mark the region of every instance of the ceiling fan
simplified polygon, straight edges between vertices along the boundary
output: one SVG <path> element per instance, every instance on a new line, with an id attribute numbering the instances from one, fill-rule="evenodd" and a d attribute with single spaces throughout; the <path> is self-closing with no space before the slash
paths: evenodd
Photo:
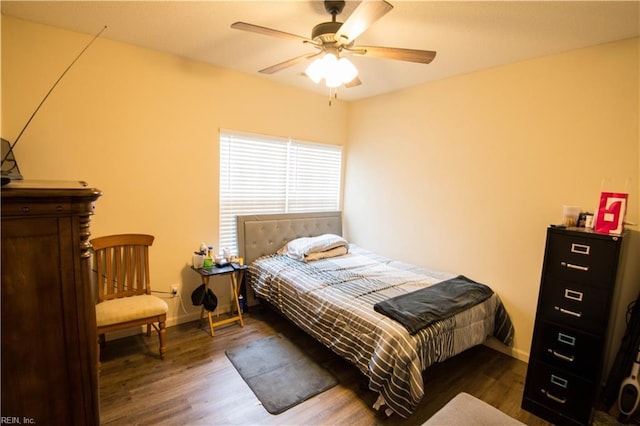
<path id="1" fill-rule="evenodd" d="M 260 73 L 271 74 L 313 58 L 317 58 L 307 69 L 305 74 L 317 83 L 324 78 L 328 87 L 337 87 L 341 85 L 352 87 L 361 84 L 354 66 L 344 57 L 348 54 L 354 54 L 377 58 L 391 59 L 405 61 L 428 64 L 434 59 L 436 52 L 423 50 L 375 46 L 365 46 L 355 45 L 356 38 L 366 31 L 370 26 L 393 8 L 391 4 L 383 0 L 363 0 L 343 24 L 335 19 L 342 11 L 345 5 L 345 1 L 332 1 L 324 0 L 325 9 L 332 17 L 331 21 L 318 24 L 312 30 L 310 38 L 244 22 L 234 22 L 230 28 L 286 39 L 294 39 L 313 46 L 319 51 L 299 56 L 260 70 Z M 321 67 L 326 65 L 334 67 L 337 71 L 346 73 L 340 78 Z"/>

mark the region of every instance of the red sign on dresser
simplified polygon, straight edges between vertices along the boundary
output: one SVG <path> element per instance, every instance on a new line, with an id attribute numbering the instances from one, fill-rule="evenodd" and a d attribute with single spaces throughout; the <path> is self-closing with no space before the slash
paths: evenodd
<path id="1" fill-rule="evenodd" d="M 624 193 L 602 192 L 597 213 L 594 222 L 594 230 L 599 233 L 614 234 L 620 235 L 624 228 L 624 220 L 626 212 L 628 194 Z"/>

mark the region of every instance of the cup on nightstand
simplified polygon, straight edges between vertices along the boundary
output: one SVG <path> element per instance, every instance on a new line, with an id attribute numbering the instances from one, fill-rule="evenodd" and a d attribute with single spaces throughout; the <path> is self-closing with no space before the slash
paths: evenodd
<path id="1" fill-rule="evenodd" d="M 192 263 L 194 268 L 202 268 L 204 263 L 204 255 L 195 253 L 197 254 L 193 254 L 193 256 Z"/>

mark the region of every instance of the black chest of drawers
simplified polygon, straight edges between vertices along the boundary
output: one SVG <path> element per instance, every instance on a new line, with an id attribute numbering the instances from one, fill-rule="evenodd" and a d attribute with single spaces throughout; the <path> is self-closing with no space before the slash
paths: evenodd
<path id="1" fill-rule="evenodd" d="M 538 303 L 523 399 L 522 408 L 558 425 L 589 424 L 592 418 L 593 404 L 600 386 L 601 371 L 619 258 L 621 249 L 622 237 L 598 234 L 578 229 L 565 229 L 549 227 L 547 231 L 546 245 Z"/>

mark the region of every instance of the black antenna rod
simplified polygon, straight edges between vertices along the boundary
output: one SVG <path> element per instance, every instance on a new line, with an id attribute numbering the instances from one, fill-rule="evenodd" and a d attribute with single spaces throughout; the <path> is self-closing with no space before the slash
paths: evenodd
<path id="1" fill-rule="evenodd" d="M 11 153 L 18 142 L 20 138 L 30 123 L 41 107 L 57 85 L 65 75 L 75 63 L 89 47 L 101 34 L 107 27 L 106 24 L 93 38 L 84 48 L 64 71 L 44 97 L 27 122 L 18 135 L 16 139 L 6 154 L 2 159 L 3 164 L 7 158 Z"/>

